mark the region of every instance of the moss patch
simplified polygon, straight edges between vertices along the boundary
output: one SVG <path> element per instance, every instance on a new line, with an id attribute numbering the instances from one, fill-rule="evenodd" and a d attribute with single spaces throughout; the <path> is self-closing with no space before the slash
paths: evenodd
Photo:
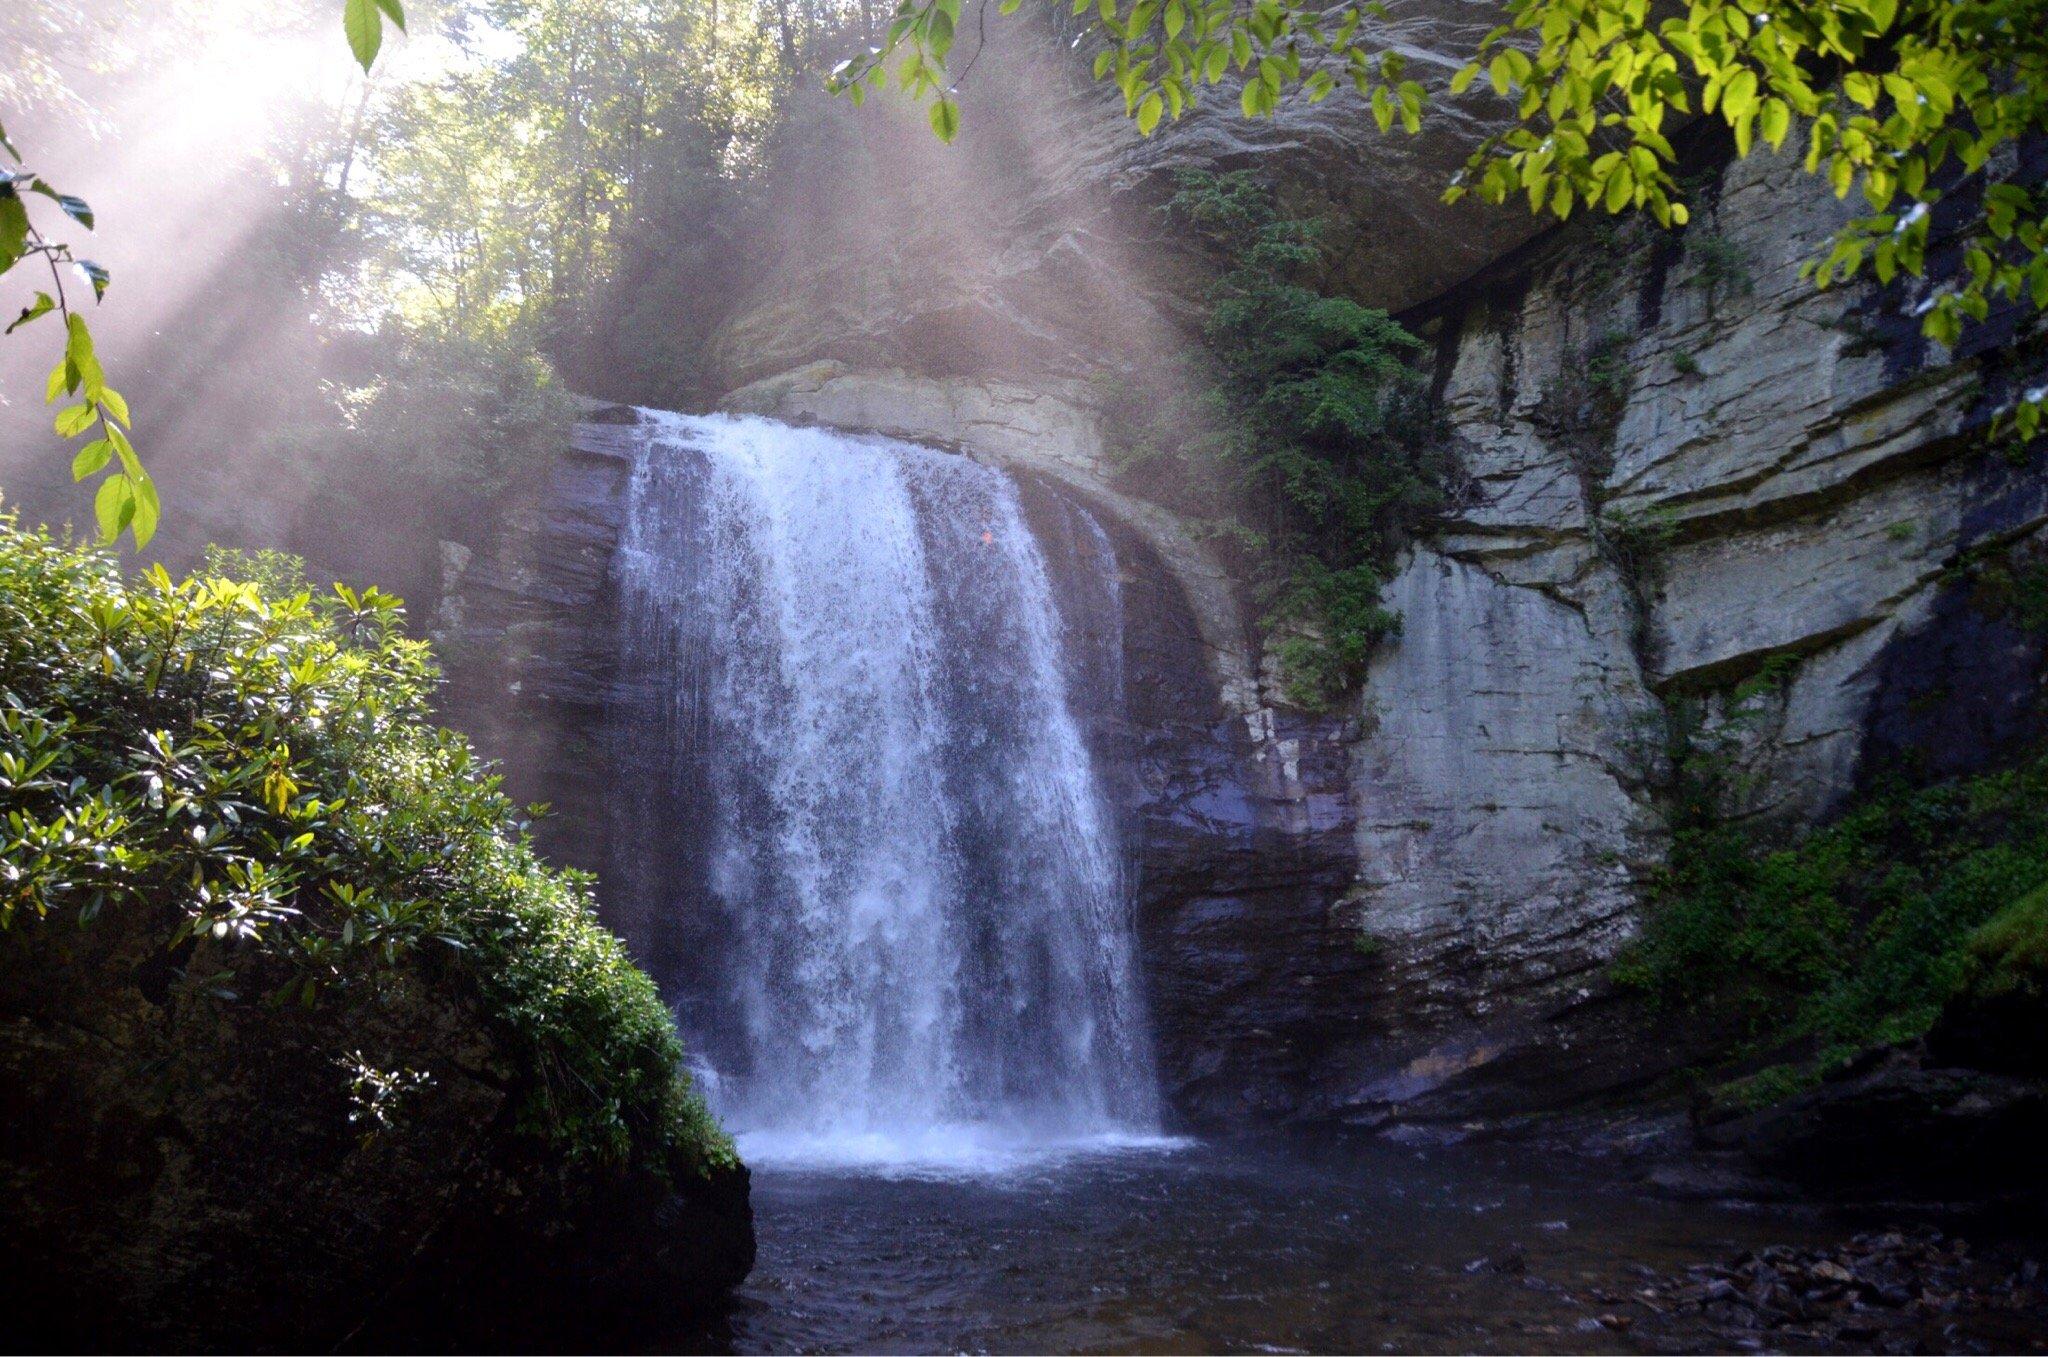
<path id="1" fill-rule="evenodd" d="M 2023 997 L 2036 1000 L 2048 993 L 2048 884 L 2017 899 L 1968 936 L 1964 943 L 1959 992 L 1981 998 Z"/>

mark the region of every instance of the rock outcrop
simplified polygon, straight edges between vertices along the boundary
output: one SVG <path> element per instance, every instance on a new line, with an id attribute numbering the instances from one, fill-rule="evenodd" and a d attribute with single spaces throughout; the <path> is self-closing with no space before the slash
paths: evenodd
<path id="1" fill-rule="evenodd" d="M 1606 225 L 1560 232 L 1496 266 L 1414 318 L 1437 338 L 1441 397 L 1475 490 L 1417 551 L 1390 592 L 1407 623 L 1370 669 L 1352 786 L 1360 808 L 1355 921 L 1402 957 L 1399 1035 L 1344 1096 L 1364 1115 L 1439 1118 L 1516 1101 L 1569 1099 L 1642 1079 L 1688 1047 L 1675 1032 L 1611 1041 L 1603 969 L 1633 929 L 1640 882 L 1661 855 L 1657 798 L 1671 706 L 1695 702 L 1709 731 L 1731 713 L 1733 689 L 1746 682 L 1743 719 L 1723 726 L 1750 791 L 1739 811 L 1790 829 L 1828 814 L 1877 766 L 1921 749 L 1949 773 L 1991 763 L 2041 693 L 2041 642 L 1959 603 L 1951 572 L 1968 554 L 2034 537 L 2048 519 L 2048 482 L 1983 445 L 2004 351 L 1932 352 L 1916 335 L 1916 289 L 1865 285 L 1817 293 L 1796 271 L 1848 212 L 1785 162 L 1760 157 L 1725 169 L 1683 235 Z M 1926 703 L 1930 665 L 1988 627 L 2007 658 L 1995 711 L 1962 743 Z"/>

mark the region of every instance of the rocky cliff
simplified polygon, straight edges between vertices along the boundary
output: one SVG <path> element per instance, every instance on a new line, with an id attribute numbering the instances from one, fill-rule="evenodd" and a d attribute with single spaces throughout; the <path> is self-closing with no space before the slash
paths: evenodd
<path id="1" fill-rule="evenodd" d="M 1468 487 L 1407 557 L 1388 593 L 1405 626 L 1378 655 L 1351 711 L 1315 720 L 1285 710 L 1230 584 L 1194 532 L 1122 485 L 1080 375 L 1101 332 L 1040 313 L 1028 324 L 1078 340 L 1067 360 L 1034 370 L 970 347 L 879 344 L 826 321 L 797 335 L 815 269 L 742 316 L 729 335 L 753 373 L 785 357 L 812 359 L 732 393 L 727 407 L 914 437 L 1011 466 L 1085 500 L 1115 524 L 1127 581 L 1150 600 L 1128 656 L 1136 772 L 1127 793 L 1149 978 L 1175 1106 L 1196 1122 L 1280 1116 L 1357 1125 L 1442 1124 L 1560 1106 L 1640 1086 L 1691 1058 L 1699 1033 L 1659 1031 L 1606 981 L 1608 964 L 1638 926 L 1643 883 L 1666 853 L 1663 806 L 1676 709 L 1716 728 L 1740 687 L 1750 715 L 1722 729 L 1748 789 L 1737 813 L 1785 830 L 1823 818 L 1881 767 L 1963 772 L 2038 731 L 2044 651 L 2039 633 L 1971 601 L 1970 563 L 2039 546 L 2048 500 L 2040 468 L 1986 449 L 1988 415 L 2009 387 L 2010 327 L 1988 326 L 1955 354 L 1918 339 L 1916 284 L 1814 291 L 1795 269 L 1847 210 L 1782 164 L 1762 157 L 1709 173 L 1690 229 L 1669 235 L 1636 223 L 1575 225 L 1522 246 L 1405 314 L 1435 345 L 1435 380 Z M 512 666 L 470 690 L 494 720 L 595 711 L 606 665 L 591 621 L 604 617 L 608 432 L 590 426 L 523 546 L 501 550 L 457 594 L 476 636 L 516 638 Z M 1096 196 L 1146 202 L 1143 176 L 1117 181 L 1108 152 L 1076 164 Z M 1013 287 L 1038 297 L 1063 246 L 1034 249 Z M 846 272 L 885 293 L 889 270 L 855 251 Z M 1174 307 L 1135 272 L 1147 315 L 1166 325 Z M 549 739 L 590 739 L 580 719 L 539 724 Z M 888 313 L 872 323 L 899 338 L 924 322 Z M 939 271 L 951 287 L 982 288 L 989 274 Z"/>

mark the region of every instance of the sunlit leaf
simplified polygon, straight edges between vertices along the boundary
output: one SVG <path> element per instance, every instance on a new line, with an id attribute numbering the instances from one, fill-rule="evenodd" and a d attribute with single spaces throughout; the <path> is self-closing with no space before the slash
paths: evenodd
<path id="1" fill-rule="evenodd" d="M 378 0 L 345 0 L 343 21 L 346 37 L 353 54 L 366 74 L 372 67 L 382 44 L 382 17 Z"/>
<path id="2" fill-rule="evenodd" d="M 114 473 L 103 480 L 95 497 L 95 515 L 101 539 L 104 543 L 113 543 L 128 526 L 136 513 L 136 498 L 128 478 L 120 473 Z"/>
<path id="3" fill-rule="evenodd" d="M 106 439 L 102 438 L 91 441 L 80 448 L 73 460 L 72 471 L 74 482 L 81 482 L 105 468 L 113 458 L 113 445 Z"/>
<path id="4" fill-rule="evenodd" d="M 0 188 L 0 272 L 4 272 L 15 264 L 26 251 L 30 228 L 26 207 L 11 184 Z"/>

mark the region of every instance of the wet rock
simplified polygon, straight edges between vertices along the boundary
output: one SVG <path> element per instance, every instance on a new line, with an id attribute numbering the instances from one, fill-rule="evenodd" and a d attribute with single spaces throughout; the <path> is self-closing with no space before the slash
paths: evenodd
<path id="1" fill-rule="evenodd" d="M 1976 1351 L 2039 1347 L 2048 1322 L 2048 1295 L 2024 1266 L 2034 1260 L 1997 1249 L 1995 1258 L 1978 1259 L 1966 1242 L 1930 1229 L 1860 1234 L 1831 1248 L 1778 1246 L 1688 1268 L 1683 1274 L 1655 1276 L 1635 1294 L 1637 1304 L 1655 1333 L 1677 1338 L 1702 1321 L 1731 1346 L 1759 1333 L 1765 1346 L 1798 1344 L 1823 1350 Z M 1697 1333 L 1680 1339 L 1688 1346 L 1700 1346 Z"/>
<path id="2" fill-rule="evenodd" d="M 1813 1090 L 1759 1111 L 1702 1121 L 1697 1132 L 1702 1143 L 1716 1149 L 1738 1151 L 1763 1172 L 1827 1195 L 1853 1200 L 2035 1202 L 2048 1192 L 2048 1170 L 2037 1150 L 2048 1138 L 2048 1086 L 2035 1080 L 1966 1069 L 1929 1068 L 1920 1047 L 1903 1047 L 1873 1055 Z"/>
<path id="3" fill-rule="evenodd" d="M 1509 1276 L 1522 1276 L 1527 1272 L 1528 1264 L 1526 1247 L 1520 1244 L 1513 1244 L 1496 1254 L 1472 1260 L 1466 1264 L 1464 1269 L 1468 1274 L 1491 1273 Z"/>
<path id="4" fill-rule="evenodd" d="M 1709 1201 L 1781 1201 L 1796 1194 L 1794 1186 L 1760 1173 L 1746 1156 L 1736 1153 L 1693 1153 L 1650 1166 L 1643 1180 L 1660 1195 L 1682 1200 Z"/>

